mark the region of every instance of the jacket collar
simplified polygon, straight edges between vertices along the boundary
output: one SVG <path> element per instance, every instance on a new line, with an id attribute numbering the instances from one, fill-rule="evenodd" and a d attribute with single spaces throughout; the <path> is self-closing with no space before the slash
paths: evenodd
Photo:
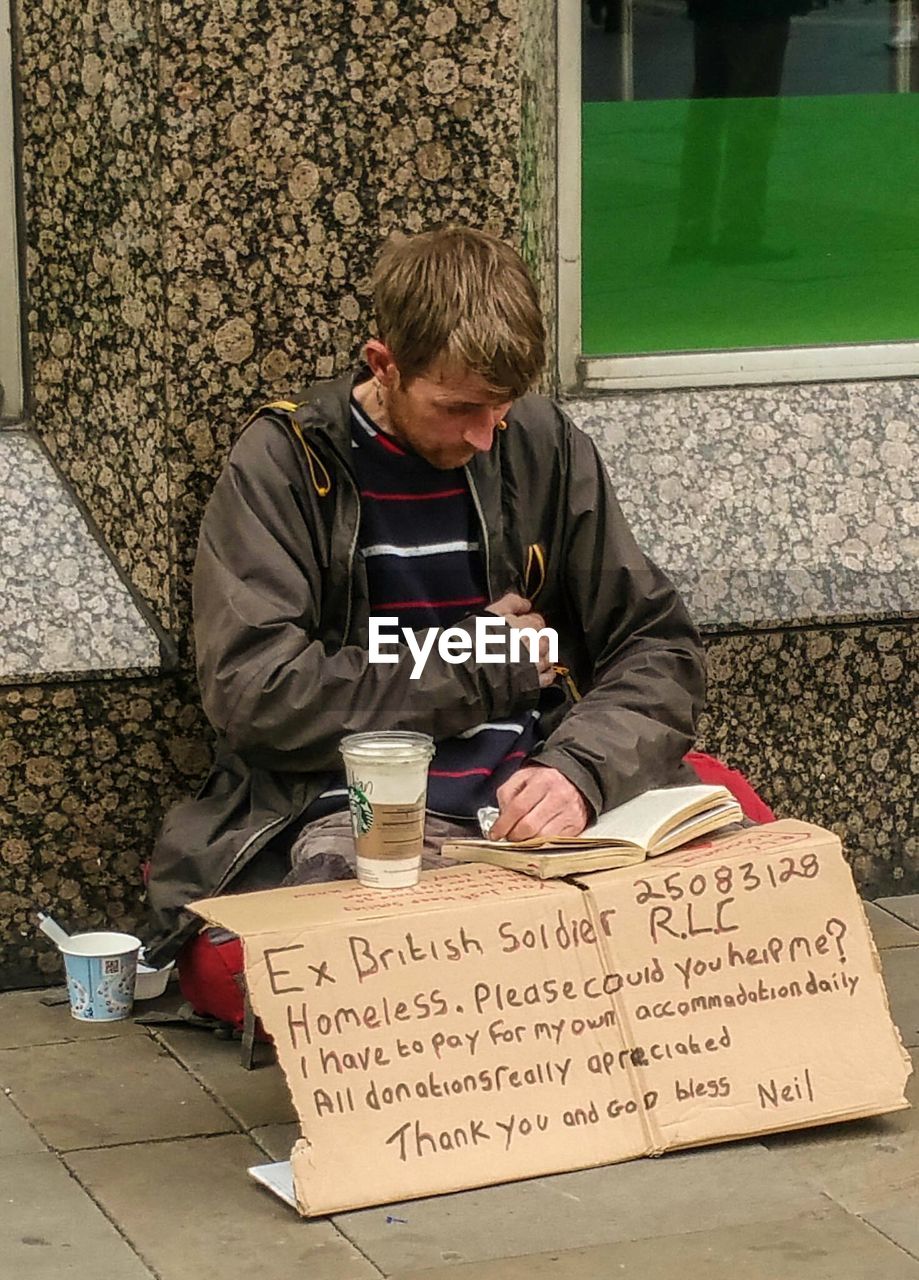
<path id="1" fill-rule="evenodd" d="M 294 416 L 301 427 L 322 431 L 345 460 L 350 458 L 351 427 L 350 422 L 350 401 L 353 388 L 372 376 L 368 366 L 362 364 L 352 371 L 336 379 L 313 384 L 300 393 L 296 400 L 298 407 Z M 473 476 L 477 485 L 493 492 L 500 479 L 498 440 L 486 454 L 477 454 L 466 467 L 467 472 Z"/>
<path id="2" fill-rule="evenodd" d="M 371 376 L 368 366 L 362 364 L 352 371 L 336 379 L 310 385 L 298 398 L 298 408 L 293 416 L 303 429 L 320 432 L 328 441 L 350 472 L 351 465 L 350 401 L 353 388 Z M 476 455 L 465 468 L 474 492 L 474 498 L 488 540 L 490 577 L 494 577 L 494 567 L 503 563 L 505 553 L 501 495 L 502 489 L 502 475 L 503 439 L 496 439 L 490 451 Z"/>
<path id="3" fill-rule="evenodd" d="M 297 397 L 298 407 L 294 416 L 301 427 L 315 430 L 320 429 L 343 459 L 348 459 L 350 454 L 350 400 L 353 387 L 371 375 L 367 366 L 362 365 L 355 370 L 334 380 L 317 383 L 310 386 Z"/>

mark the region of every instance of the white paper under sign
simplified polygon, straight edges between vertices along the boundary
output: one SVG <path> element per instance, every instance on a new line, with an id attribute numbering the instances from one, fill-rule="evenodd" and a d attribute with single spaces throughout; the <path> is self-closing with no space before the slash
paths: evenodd
<path id="1" fill-rule="evenodd" d="M 293 1208 L 298 1208 L 294 1186 L 291 1162 L 286 1160 L 248 1168 L 249 1175 L 283 1201 Z"/>

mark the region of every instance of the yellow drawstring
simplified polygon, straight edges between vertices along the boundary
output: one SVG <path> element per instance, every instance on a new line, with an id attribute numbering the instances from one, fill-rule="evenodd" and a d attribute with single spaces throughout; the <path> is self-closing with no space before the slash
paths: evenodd
<path id="1" fill-rule="evenodd" d="M 243 425 L 243 431 L 262 414 L 267 411 L 281 412 L 287 415 L 291 427 L 301 444 L 305 452 L 312 482 L 315 490 L 320 497 L 326 496 L 331 490 L 331 477 L 318 455 L 307 442 L 299 425 L 293 415 L 300 406 L 296 403 L 287 401 L 275 401 L 264 405 L 257 409 Z M 317 468 L 322 474 L 324 480 L 317 478 Z"/>
<path id="2" fill-rule="evenodd" d="M 533 601 L 545 585 L 546 577 L 546 566 L 544 550 L 540 544 L 536 543 L 528 546 L 524 580 L 524 590 L 529 600 Z M 574 701 L 581 701 L 581 696 L 567 666 L 561 665 L 554 665 L 553 669 L 566 683 Z M 531 576 L 535 565 L 538 572 L 538 582 L 531 591 Z"/>
<path id="3" fill-rule="evenodd" d="M 299 407 L 296 403 L 285 401 L 276 401 L 261 406 L 251 415 L 243 425 L 243 431 L 262 414 L 267 410 L 280 411 L 291 415 Z"/>
<path id="4" fill-rule="evenodd" d="M 580 701 L 581 696 L 573 679 L 570 674 L 570 668 L 560 665 L 554 665 L 553 670 L 560 676 L 561 676 L 567 685 L 575 702 Z"/>
<path id="5" fill-rule="evenodd" d="M 324 497 L 331 491 L 331 479 L 327 470 L 321 460 L 304 438 L 301 428 L 295 419 L 291 418 L 291 425 L 306 453 L 311 479 L 317 493 L 320 497 Z M 322 483 L 317 479 L 316 468 L 320 469 L 325 478 Z"/>
<path id="6" fill-rule="evenodd" d="M 545 584 L 546 576 L 545 557 L 542 547 L 537 543 L 528 547 L 524 579 L 524 589 L 529 600 L 533 601 Z M 531 590 L 531 574 L 533 569 L 534 561 L 537 567 L 539 577 L 538 584 Z"/>

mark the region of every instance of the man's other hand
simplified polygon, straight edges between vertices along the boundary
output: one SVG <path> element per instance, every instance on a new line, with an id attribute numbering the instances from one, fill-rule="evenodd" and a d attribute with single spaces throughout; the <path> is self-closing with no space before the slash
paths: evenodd
<path id="1" fill-rule="evenodd" d="M 508 593 L 485 607 L 487 611 L 503 618 L 509 625 L 519 628 L 530 628 L 539 631 L 546 627 L 545 617 L 534 610 L 531 601 L 513 593 Z M 539 655 L 537 666 L 540 687 L 545 688 L 551 685 L 556 677 L 556 671 L 549 659 L 549 644 L 547 636 L 539 639 Z"/>
<path id="2" fill-rule="evenodd" d="M 557 769 L 538 766 L 524 766 L 497 790 L 499 816 L 489 834 L 489 839 L 523 840 L 539 836 L 579 836 L 588 824 L 589 812 L 587 804 L 579 790 Z"/>
<path id="3" fill-rule="evenodd" d="M 533 610 L 532 602 L 514 593 L 507 593 L 499 599 L 487 605 L 485 610 L 504 618 L 510 625 L 520 628 L 530 627 L 541 631 L 546 625 L 545 618 L 539 613 Z"/>

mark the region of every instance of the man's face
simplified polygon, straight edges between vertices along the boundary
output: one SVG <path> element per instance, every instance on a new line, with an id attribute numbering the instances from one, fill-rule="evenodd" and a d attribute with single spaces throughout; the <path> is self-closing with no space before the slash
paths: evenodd
<path id="1" fill-rule="evenodd" d="M 497 425 L 505 416 L 512 402 L 500 399 L 478 374 L 447 370 L 435 365 L 424 374 L 415 376 L 406 387 L 397 375 L 387 389 L 387 410 L 394 436 L 407 444 L 433 466 L 445 470 L 466 465 L 478 452 L 487 452 L 492 446 Z"/>

